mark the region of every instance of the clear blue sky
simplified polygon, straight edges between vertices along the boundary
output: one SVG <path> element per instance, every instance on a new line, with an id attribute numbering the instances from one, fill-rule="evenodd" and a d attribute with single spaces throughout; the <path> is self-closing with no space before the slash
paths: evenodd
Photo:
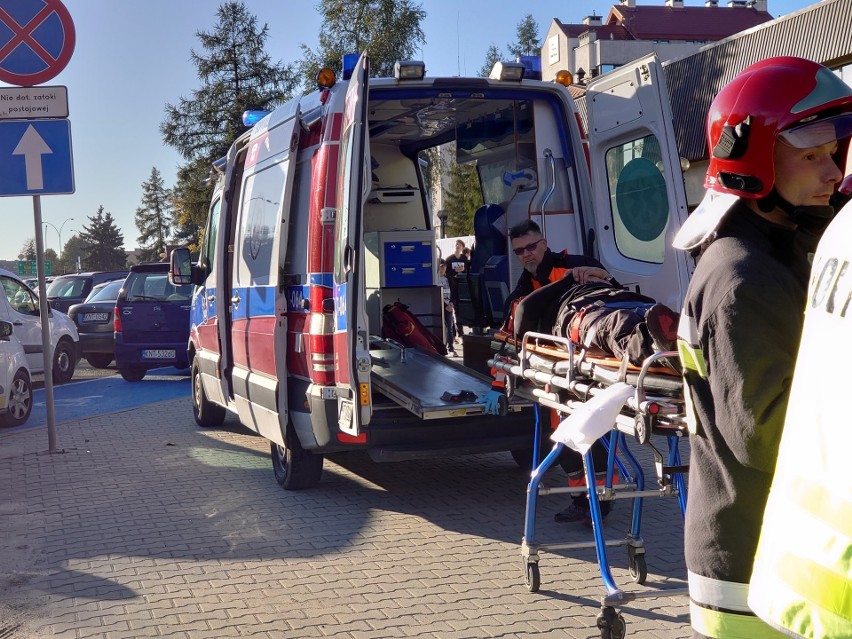
<path id="1" fill-rule="evenodd" d="M 213 30 L 219 0 L 64 0 L 76 27 L 76 49 L 66 69 L 45 85 L 67 85 L 72 136 L 76 192 L 72 195 L 42 196 L 42 219 L 62 229 L 63 244 L 102 206 L 114 216 L 124 235 L 126 249 L 137 247 L 134 213 L 141 200 L 141 187 L 155 165 L 163 176 L 167 187 L 173 185 L 180 156 L 162 143 L 159 131 L 166 102 L 173 104 L 199 86 L 190 57 L 190 50 L 202 50 L 194 33 Z M 530 12 L 539 25 L 539 36 L 543 39 L 553 18 L 576 24 L 593 11 L 605 17 L 616 0 L 535 0 L 518 4 L 483 0 L 420 0 L 428 15 L 422 25 L 426 37 L 421 56 L 430 75 L 475 75 L 484 62 L 486 49 L 493 43 L 506 54 L 506 45 L 515 41 L 517 24 Z M 288 62 L 300 59 L 300 42 L 315 49 L 321 20 L 314 0 L 245 0 L 250 11 L 270 27 L 267 49 L 273 59 Z M 0 237 L 0 259 L 14 260 L 27 240 L 34 237 L 32 197 L 0 198 L 0 218 L 5 222 Z M 769 0 L 769 12 L 776 18 L 814 3 L 808 0 Z M 58 231 L 46 227 L 45 246 L 59 251 Z M 663 5 L 665 0 L 638 0 L 639 4 Z M 703 6 L 703 0 L 686 0 L 687 5 Z"/>

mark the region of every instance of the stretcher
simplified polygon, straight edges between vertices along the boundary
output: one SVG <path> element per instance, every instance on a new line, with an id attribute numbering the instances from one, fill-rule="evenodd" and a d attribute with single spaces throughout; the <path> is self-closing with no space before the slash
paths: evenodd
<path id="1" fill-rule="evenodd" d="M 587 410 L 595 396 L 601 399 L 618 385 L 623 395 L 628 397 L 601 439 L 608 448 L 608 461 L 604 485 L 596 485 L 596 471 L 590 451 L 583 455 L 586 485 L 596 487 L 588 492 L 593 541 L 545 545 L 536 536 L 536 513 L 539 497 L 546 495 L 587 493 L 586 487 L 544 487 L 541 482 L 545 473 L 557 461 L 566 444 L 558 442 L 539 464 L 534 459 L 540 449 L 541 428 L 536 424 L 533 447 L 534 461 L 527 496 L 523 538 L 521 546 L 525 584 L 530 592 L 538 591 L 541 584 L 539 565 L 542 552 L 594 547 L 605 590 L 596 624 L 603 639 L 621 638 L 626 634 L 626 623 L 618 608 L 635 599 L 689 594 L 686 588 L 626 592 L 616 585 L 608 562 L 607 547 L 626 545 L 629 573 L 635 583 L 644 584 L 647 577 L 644 542 L 641 535 L 642 508 L 643 498 L 672 497 L 677 499 L 682 518 L 686 507 L 685 465 L 681 460 L 678 443 L 687 435 L 681 377 L 672 369 L 659 364 L 678 355 L 674 352 L 659 352 L 646 359 L 640 369 L 616 359 L 594 356 L 565 337 L 528 331 L 519 342 L 504 334 L 495 335 L 498 353 L 488 362 L 491 367 L 507 374 L 507 397 L 524 397 L 536 405 L 537 422 L 540 406 L 557 410 L 563 418 Z M 618 499 L 632 500 L 631 526 L 624 539 L 605 539 L 600 503 Z M 657 486 L 646 481 L 645 472 L 629 448 L 628 439 L 649 448 L 653 454 Z M 665 440 L 665 448 L 661 450 L 653 442 L 659 436 Z"/>

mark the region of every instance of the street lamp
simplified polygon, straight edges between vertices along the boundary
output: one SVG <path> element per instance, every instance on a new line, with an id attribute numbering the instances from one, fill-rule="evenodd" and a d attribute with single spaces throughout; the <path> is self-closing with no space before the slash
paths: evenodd
<path id="1" fill-rule="evenodd" d="M 61 236 L 62 230 L 65 224 L 69 221 L 73 221 L 75 219 L 73 217 L 69 217 L 64 220 L 58 229 L 55 225 L 49 222 L 43 222 L 44 225 L 50 226 L 57 232 L 59 240 L 59 244 L 58 257 L 59 261 L 62 266 L 64 275 L 65 269 L 62 260 L 62 248 L 63 248 Z"/>

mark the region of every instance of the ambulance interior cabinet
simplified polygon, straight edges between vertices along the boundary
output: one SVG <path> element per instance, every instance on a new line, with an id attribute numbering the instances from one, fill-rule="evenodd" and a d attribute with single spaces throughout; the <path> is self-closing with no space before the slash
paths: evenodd
<path id="1" fill-rule="evenodd" d="M 381 335 L 382 310 L 384 306 L 399 301 L 409 307 L 424 326 L 443 339 L 444 334 L 441 291 L 437 279 L 435 236 L 433 230 L 409 230 L 405 231 L 379 231 L 365 234 L 365 279 L 367 299 L 367 308 L 371 334 Z"/>

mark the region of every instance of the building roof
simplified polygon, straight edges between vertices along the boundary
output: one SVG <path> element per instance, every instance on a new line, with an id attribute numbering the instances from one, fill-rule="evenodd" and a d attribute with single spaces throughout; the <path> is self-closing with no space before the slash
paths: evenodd
<path id="1" fill-rule="evenodd" d="M 716 41 L 771 20 L 772 16 L 767 11 L 758 11 L 752 7 L 711 7 L 687 6 L 679 7 L 657 6 L 633 6 L 617 5 L 612 7 L 605 23 L 609 25 L 622 25 L 636 40 L 665 40 Z"/>
<path id="2" fill-rule="evenodd" d="M 611 25 L 563 24 L 558 19 L 554 19 L 564 34 L 569 38 L 577 38 L 584 33 L 591 31 L 596 32 L 598 39 L 626 40 L 630 40 L 634 39 L 630 32 L 621 25 Z"/>

